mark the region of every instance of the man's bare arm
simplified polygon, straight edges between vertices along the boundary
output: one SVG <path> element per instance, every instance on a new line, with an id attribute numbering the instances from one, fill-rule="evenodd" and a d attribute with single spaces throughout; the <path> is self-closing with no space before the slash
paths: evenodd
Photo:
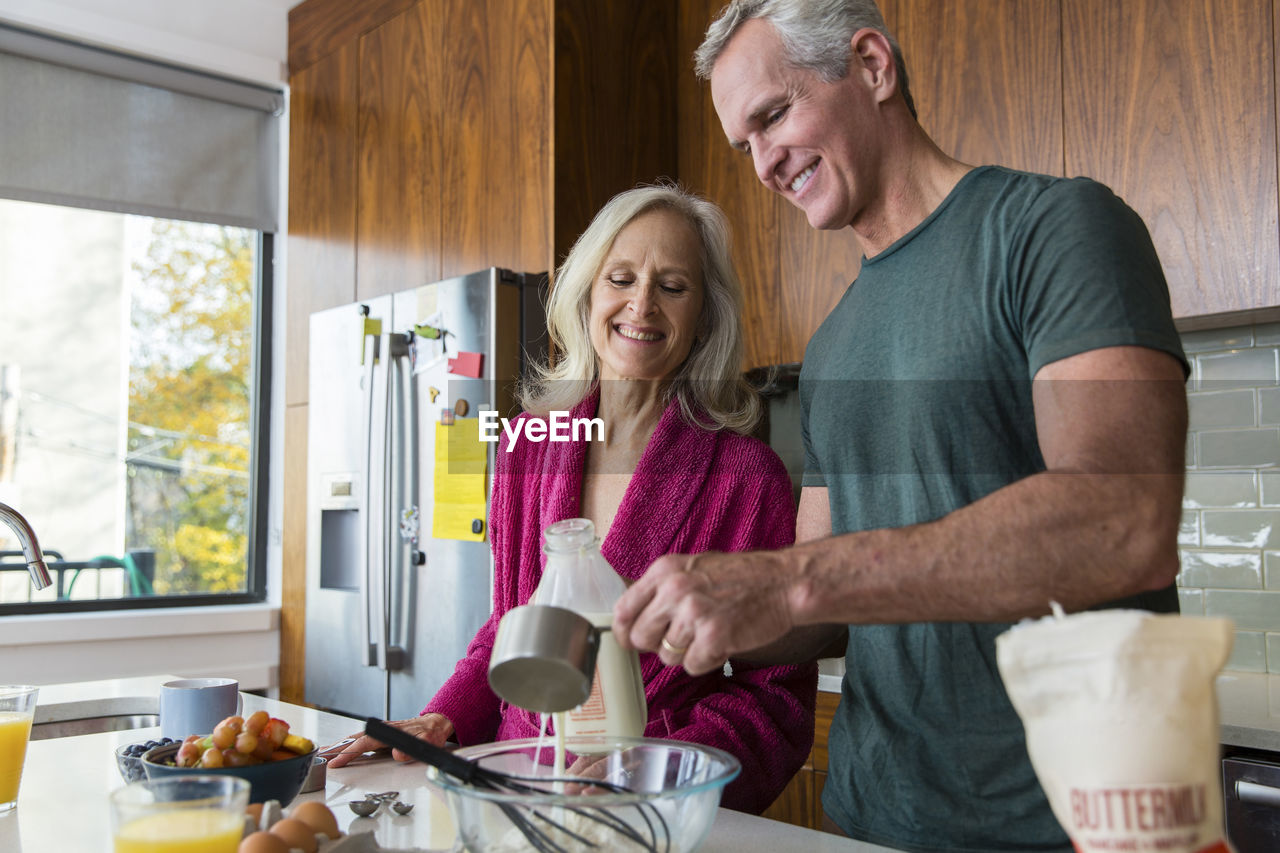
<path id="1" fill-rule="evenodd" d="M 843 624 L 833 625 L 822 624 L 793 628 L 787 635 L 766 646 L 737 655 L 742 659 L 761 664 L 777 664 L 792 663 L 828 657 L 844 657 L 847 640 L 847 626 Z M 828 491 L 826 487 L 802 487 L 796 530 L 796 543 L 803 543 L 831 537 L 832 527 Z"/>
<path id="2" fill-rule="evenodd" d="M 904 527 L 861 532 L 801 543 L 783 551 L 662 558 L 615 608 L 615 626 L 624 641 L 645 649 L 656 648 L 664 635 L 689 648 L 682 661 L 691 674 L 709 671 L 730 655 L 772 643 L 799 625 L 927 621 L 1010 621 L 1047 612 L 1050 599 L 1076 610 L 1172 583 L 1177 571 L 1176 532 L 1180 517 L 1186 426 L 1186 400 L 1181 365 L 1170 355 L 1141 347 L 1112 347 L 1073 356 L 1042 368 L 1033 384 L 1036 424 L 1047 471 L 1022 479 L 936 521 Z"/>

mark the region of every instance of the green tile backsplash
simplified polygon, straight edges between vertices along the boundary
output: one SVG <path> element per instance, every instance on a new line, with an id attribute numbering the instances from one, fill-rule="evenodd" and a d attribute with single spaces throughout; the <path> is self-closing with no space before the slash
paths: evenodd
<path id="1" fill-rule="evenodd" d="M 1188 509 L 1197 508 L 1245 508 L 1257 506 L 1259 495 L 1257 474 L 1251 472 L 1188 472 L 1184 492 L 1184 507 Z M 1280 498 L 1280 472 L 1275 487 L 1275 495 Z"/>
<path id="2" fill-rule="evenodd" d="M 1259 418 L 1259 424 L 1264 425 L 1280 424 L 1280 388 L 1265 387 L 1257 389 Z M 1249 393 L 1247 391 L 1234 393 Z"/>
<path id="3" fill-rule="evenodd" d="M 1196 431 L 1226 428 L 1253 428 L 1258 422 L 1256 401 L 1257 393 L 1252 389 L 1242 389 L 1232 391 L 1212 392 L 1190 395 L 1188 401 L 1189 428 Z"/>
<path id="4" fill-rule="evenodd" d="M 1266 656 L 1267 652 L 1266 635 L 1260 632 L 1248 632 L 1240 631 L 1236 633 L 1234 645 L 1230 656 L 1226 664 L 1227 669 L 1255 672 L 1266 672 Z"/>
<path id="5" fill-rule="evenodd" d="M 1204 391 L 1219 390 L 1236 387 L 1250 387 L 1269 384 L 1274 385 L 1277 379 L 1276 350 L 1273 346 L 1260 348 L 1236 349 L 1223 352 L 1196 354 L 1197 367 L 1195 374 L 1198 390 Z"/>
<path id="6" fill-rule="evenodd" d="M 1178 580 L 1182 613 L 1232 618 L 1237 625 L 1236 642 L 1227 667 L 1238 670 L 1280 673 L 1280 369 L 1280 323 L 1186 333 L 1181 337 L 1193 370 L 1188 385 L 1189 426 L 1186 482 L 1179 538 L 1181 570 Z"/>
<path id="7" fill-rule="evenodd" d="M 1263 585 L 1263 571 L 1261 555 L 1257 552 L 1194 550 L 1186 550 L 1181 555 L 1181 572 L 1178 580 L 1181 585 L 1200 588 L 1262 589 Z"/>
<path id="8" fill-rule="evenodd" d="M 1274 428 L 1261 429 L 1219 430 L 1199 432 L 1196 437 L 1199 447 L 1198 461 L 1201 468 L 1218 468 L 1242 466 L 1271 466 L 1280 465 L 1280 429 Z"/>
<path id="9" fill-rule="evenodd" d="M 1264 564 L 1265 574 L 1264 585 L 1266 589 L 1280 591 L 1280 553 L 1274 552 L 1267 552 L 1264 556 Z"/>

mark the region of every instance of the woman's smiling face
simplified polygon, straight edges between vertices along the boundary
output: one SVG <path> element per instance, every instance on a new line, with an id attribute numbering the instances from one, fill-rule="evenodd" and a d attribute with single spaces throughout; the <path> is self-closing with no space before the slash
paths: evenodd
<path id="1" fill-rule="evenodd" d="M 591 286 L 589 324 L 591 341 L 599 362 L 601 379 L 636 379 L 659 380 L 672 378 L 691 351 L 699 326 L 704 299 L 700 238 L 684 216 L 670 209 L 660 208 L 641 213 L 618 233 Z"/>

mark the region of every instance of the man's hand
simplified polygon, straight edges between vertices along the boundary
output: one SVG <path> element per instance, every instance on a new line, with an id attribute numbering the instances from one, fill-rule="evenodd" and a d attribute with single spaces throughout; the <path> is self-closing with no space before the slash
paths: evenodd
<path id="1" fill-rule="evenodd" d="M 622 647 L 653 651 L 668 665 L 682 665 L 693 676 L 719 669 L 730 656 L 774 642 L 789 632 L 793 625 L 788 599 L 786 550 L 781 552 L 705 553 L 692 556 L 667 555 L 654 562 L 644 576 L 631 586 L 614 607 L 614 634 Z"/>
<path id="2" fill-rule="evenodd" d="M 405 720 L 391 721 L 390 724 L 436 746 L 442 747 L 455 730 L 452 723 L 441 714 L 432 713 Z M 385 747 L 383 743 L 363 734 L 352 735 L 354 740 L 337 753 L 329 757 L 327 767 L 339 769 L 365 753 Z M 409 756 L 397 750 L 393 750 L 392 755 L 395 760 L 405 762 L 412 760 Z"/>

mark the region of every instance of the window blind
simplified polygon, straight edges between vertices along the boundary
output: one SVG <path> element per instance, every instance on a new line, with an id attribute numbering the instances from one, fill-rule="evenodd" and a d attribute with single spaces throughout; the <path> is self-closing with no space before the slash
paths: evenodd
<path id="1" fill-rule="evenodd" d="M 279 126 L 285 98 L 282 92 L 0 25 L 0 197 L 276 231 L 279 205 Z"/>

